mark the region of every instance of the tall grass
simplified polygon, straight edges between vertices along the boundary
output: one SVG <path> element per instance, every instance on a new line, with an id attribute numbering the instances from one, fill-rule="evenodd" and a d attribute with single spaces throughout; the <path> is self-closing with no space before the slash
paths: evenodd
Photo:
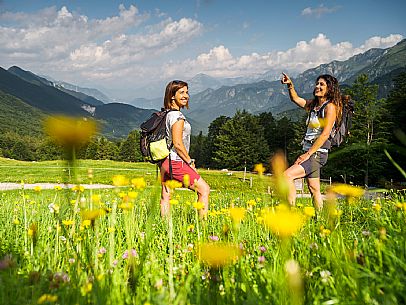
<path id="1" fill-rule="evenodd" d="M 312 205 L 308 199 L 302 199 L 293 211 L 303 215 L 304 224 L 295 235 L 284 237 L 274 233 L 264 222 L 266 213 L 281 206 L 278 198 L 268 193 L 268 186 L 272 186 L 268 177 L 253 175 L 252 188 L 249 181 L 250 177 L 244 181 L 242 174 L 207 171 L 201 173 L 211 186 L 210 212 L 206 220 L 199 218 L 193 205 L 197 196 L 191 191 L 179 189 L 174 192 L 169 218 L 162 219 L 159 214 L 160 185 L 156 182 L 155 168 L 148 164 L 89 162 L 80 161 L 78 173 L 80 182 L 111 183 L 113 174 L 123 174 L 130 178 L 145 176 L 147 188 L 139 189 L 135 186 L 122 186 L 111 189 L 14 190 L 2 192 L 0 196 L 0 304 L 225 304 L 406 304 L 406 298 L 406 206 L 404 192 L 391 192 L 381 199 L 338 200 L 333 213 L 321 213 L 313 217 L 305 216 L 305 207 Z M 58 162 L 34 164 L 21 163 L 15 173 L 0 173 L 10 181 L 55 182 L 66 177 L 48 170 L 47 166 L 56 166 Z M 217 260 L 221 252 L 203 253 L 202 244 L 235 247 L 238 254 L 234 255 L 224 264 L 214 265 L 204 259 L 205 254 Z M 242 207 L 244 212 L 241 222 L 230 215 L 230 207 Z M 93 168 L 93 178 L 89 178 L 87 168 Z M 3 159 L 0 166 L 8 163 Z"/>

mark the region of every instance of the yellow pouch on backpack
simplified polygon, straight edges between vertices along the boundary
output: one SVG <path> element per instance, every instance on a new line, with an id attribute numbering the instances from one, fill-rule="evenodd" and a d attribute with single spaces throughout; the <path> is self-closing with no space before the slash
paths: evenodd
<path id="1" fill-rule="evenodd" d="M 151 142 L 150 144 L 150 148 L 151 156 L 153 161 L 158 161 L 164 159 L 169 155 L 169 151 L 167 146 L 166 139 L 164 138 L 160 140 L 155 142 Z"/>

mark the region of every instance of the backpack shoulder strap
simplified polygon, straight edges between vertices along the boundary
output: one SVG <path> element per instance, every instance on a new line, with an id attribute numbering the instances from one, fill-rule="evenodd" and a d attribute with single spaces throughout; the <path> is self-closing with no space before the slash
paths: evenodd
<path id="1" fill-rule="evenodd" d="M 324 102 L 321 106 L 317 111 L 317 115 L 322 118 L 324 118 L 325 117 L 324 112 L 325 109 L 329 103 L 331 103 L 330 99 L 329 101 Z"/>

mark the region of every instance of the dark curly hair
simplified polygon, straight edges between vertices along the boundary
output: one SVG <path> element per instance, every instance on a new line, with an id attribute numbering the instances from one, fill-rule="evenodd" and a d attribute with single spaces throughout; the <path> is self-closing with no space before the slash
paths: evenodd
<path id="1" fill-rule="evenodd" d="M 317 77 L 316 82 L 320 80 L 318 79 L 323 79 L 326 81 L 327 87 L 327 100 L 331 101 L 332 103 L 336 105 L 337 110 L 336 119 L 337 122 L 340 122 L 342 115 L 342 106 L 343 102 L 342 97 L 340 91 L 338 80 L 334 77 L 328 74 L 322 74 Z M 315 95 L 315 91 L 314 89 L 313 94 L 314 98 L 310 106 L 310 107 L 314 107 L 316 105 L 317 99 Z"/>

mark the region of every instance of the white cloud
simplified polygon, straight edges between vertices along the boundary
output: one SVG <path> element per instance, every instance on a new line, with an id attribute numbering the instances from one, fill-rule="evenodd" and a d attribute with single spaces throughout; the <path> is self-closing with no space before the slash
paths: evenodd
<path id="1" fill-rule="evenodd" d="M 354 47 L 351 43 L 346 41 L 333 44 L 325 34 L 320 33 L 309 41 L 299 41 L 294 48 L 283 51 L 275 51 L 264 54 L 254 53 L 237 57 L 233 56 L 229 49 L 222 45 L 212 49 L 207 53 L 203 53 L 199 55 L 194 59 L 188 59 L 181 63 L 177 62 L 171 62 L 166 65 L 164 71 L 168 77 L 173 76 L 175 72 L 187 75 L 191 77 L 198 73 L 204 73 L 212 76 L 223 77 L 231 77 L 244 76 L 263 73 L 270 70 L 291 71 L 299 73 L 307 69 L 315 67 L 323 63 L 327 63 L 336 60 L 345 60 L 355 55 L 366 51 L 372 48 L 385 48 L 393 46 L 398 42 L 403 39 L 403 35 L 397 35 L 393 34 L 386 37 L 373 37 L 368 39 L 360 47 Z"/>
<path id="2" fill-rule="evenodd" d="M 103 19 L 91 19 L 86 16 L 71 11 L 65 6 L 59 9 L 52 7 L 30 14 L 24 13 L 13 13 L 7 12 L 0 15 L 0 52 L 1 56 L 0 65 L 6 67 L 17 64 L 23 68 L 33 70 L 37 73 L 50 74 L 55 77 L 55 74 L 67 81 L 76 81 L 80 79 L 95 80 L 108 79 L 119 82 L 121 77 L 138 75 L 138 71 L 145 71 L 143 66 L 151 59 L 156 59 L 163 53 L 173 51 L 185 45 L 192 38 L 200 34 L 203 28 L 202 24 L 195 20 L 187 18 L 176 20 L 169 18 L 156 24 L 140 27 L 150 16 L 146 14 L 141 14 L 135 5 L 131 5 L 127 8 L 121 4 L 117 15 Z"/>
<path id="3" fill-rule="evenodd" d="M 372 37 L 365 41 L 365 43 L 358 48 L 357 48 L 355 52 L 358 53 L 362 53 L 372 48 L 387 48 L 392 46 L 399 42 L 399 41 L 403 39 L 403 36 L 398 34 L 392 34 L 386 37 L 382 37 L 376 36 Z"/>
<path id="4" fill-rule="evenodd" d="M 354 46 L 348 41 L 332 43 L 326 35 L 321 33 L 308 41 L 300 41 L 291 49 L 261 53 L 256 52 L 235 56 L 232 49 L 221 43 L 211 47 L 203 53 L 181 60 L 175 59 L 178 51 L 183 55 L 192 50 L 191 39 L 199 36 L 205 30 L 202 24 L 195 19 L 185 18 L 175 20 L 160 12 L 153 13 L 157 19 L 149 20 L 152 16 L 140 12 L 134 4 L 128 7 L 120 4 L 116 16 L 100 19 L 93 19 L 73 11 L 64 6 L 58 9 L 54 7 L 47 8 L 34 13 L 0 13 L 0 65 L 5 68 L 16 65 L 39 74 L 48 75 L 54 78 L 83 85 L 92 83 L 107 88 L 131 88 L 155 81 L 164 80 L 173 77 L 189 78 L 199 73 L 205 73 L 212 76 L 225 77 L 237 77 L 263 73 L 270 70 L 302 72 L 307 69 L 334 60 L 343 60 L 372 48 L 386 48 L 392 46 L 401 40 L 404 36 L 392 34 L 386 37 L 371 37 L 359 46 Z M 315 9 L 310 9 L 306 14 L 315 13 Z M 322 7 L 320 11 L 332 10 Z"/>
<path id="5" fill-rule="evenodd" d="M 304 16 L 314 17 L 319 18 L 323 15 L 337 11 L 337 10 L 341 7 L 337 6 L 330 8 L 326 7 L 322 4 L 318 7 L 314 8 L 308 7 L 302 10 L 301 15 Z"/>

